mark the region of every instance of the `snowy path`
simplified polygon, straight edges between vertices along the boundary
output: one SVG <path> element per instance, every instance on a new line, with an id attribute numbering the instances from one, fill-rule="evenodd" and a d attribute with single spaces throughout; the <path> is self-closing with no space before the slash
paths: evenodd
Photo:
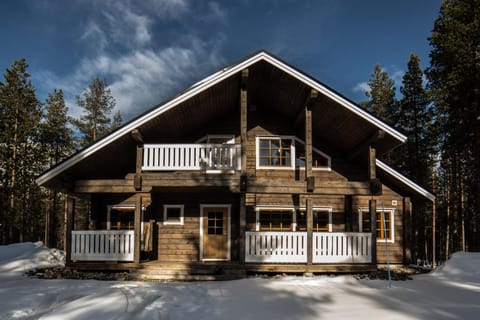
<path id="1" fill-rule="evenodd" d="M 150 319 L 353 319 L 479 319 L 480 308 L 480 254 L 458 254 L 444 266 L 432 274 L 416 276 L 414 280 L 393 282 L 393 288 L 387 288 L 387 281 L 377 280 L 356 280 L 350 276 L 304 278 L 300 277 L 285 277 L 277 279 L 250 278 L 241 280 L 220 282 L 168 283 L 124 282 L 86 280 L 49 280 L 31 279 L 21 275 L 25 265 L 48 265 L 39 253 L 30 260 L 24 255 L 22 259 L 6 258 L 0 245 L 0 319 Z M 48 249 L 37 248 L 47 257 Z M 35 250 L 31 250 L 29 254 L 35 256 Z"/>

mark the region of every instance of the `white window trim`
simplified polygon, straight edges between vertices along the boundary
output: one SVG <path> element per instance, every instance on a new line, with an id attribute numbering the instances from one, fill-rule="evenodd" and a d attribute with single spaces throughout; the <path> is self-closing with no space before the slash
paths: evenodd
<path id="1" fill-rule="evenodd" d="M 163 216 L 163 224 L 166 225 L 184 225 L 184 205 L 164 205 Z M 168 212 L 167 214 L 169 208 L 179 208 L 180 210 L 180 221 L 175 222 L 169 221 L 167 221 L 168 216 Z"/>
<path id="2" fill-rule="evenodd" d="M 111 210 L 114 209 L 131 209 L 135 211 L 136 205 L 108 205 L 107 208 L 107 213 L 106 230 L 111 230 Z M 141 221 L 140 226 L 141 230 L 143 230 L 144 220 L 144 214 L 145 208 L 142 204 L 141 216 L 140 221 Z M 142 233 L 142 240 L 143 238 L 143 231 Z"/>
<path id="3" fill-rule="evenodd" d="M 317 211 L 318 212 L 325 212 L 327 211 L 329 215 L 328 216 L 329 221 L 328 224 L 328 232 L 333 232 L 333 217 L 332 212 L 333 214 L 333 208 L 331 207 L 320 207 L 316 206 L 318 207 L 313 207 L 312 210 L 313 212 Z M 302 207 L 299 207 L 298 211 L 305 210 L 306 212 L 306 207 L 300 206 Z"/>
<path id="4" fill-rule="evenodd" d="M 270 206 L 264 205 L 266 206 L 256 206 L 255 208 L 256 216 L 256 220 L 255 231 L 258 232 L 260 231 L 260 211 L 292 211 L 292 232 L 295 232 L 297 227 L 296 220 L 295 207 L 289 206 Z M 289 232 L 287 231 L 282 231 L 285 232 Z"/>
<path id="5" fill-rule="evenodd" d="M 394 226 L 395 208 L 378 208 L 376 209 L 377 213 L 382 211 L 389 212 L 390 214 L 390 221 L 391 239 L 387 239 L 386 243 L 395 243 L 395 230 Z M 362 207 L 358 209 L 358 213 L 359 232 L 363 232 L 363 226 L 362 213 L 369 212 L 369 208 L 365 207 Z M 385 239 L 379 239 L 377 236 L 377 243 L 380 242 L 385 242 Z"/>
<path id="6" fill-rule="evenodd" d="M 200 244 L 199 249 L 200 261 L 230 261 L 231 257 L 231 204 L 200 204 Z M 219 208 L 227 208 L 227 229 L 228 233 L 227 254 L 227 259 L 203 259 L 203 239 L 204 235 L 203 228 L 203 214 L 204 208 L 210 208 L 208 207 Z"/>
<path id="7" fill-rule="evenodd" d="M 297 232 L 297 216 L 300 210 L 306 210 L 306 207 L 302 206 L 298 207 L 299 206 L 279 206 L 265 205 L 255 206 L 256 218 L 255 231 L 258 232 L 260 231 L 260 211 L 264 210 L 265 211 L 292 211 L 292 232 Z M 333 228 L 333 224 L 332 217 L 333 208 L 324 206 L 316 206 L 312 208 L 312 211 L 323 212 L 328 211 L 329 215 L 328 232 L 332 232 Z"/>
<path id="8" fill-rule="evenodd" d="M 257 135 L 256 138 L 256 169 L 264 170 L 295 170 L 296 168 L 295 164 L 296 152 L 295 143 L 297 142 L 305 145 L 305 142 L 301 139 L 294 136 L 286 135 Z M 289 166 L 261 166 L 260 164 L 259 141 L 262 139 L 271 139 L 286 140 L 290 139 L 292 143 L 291 144 L 291 161 L 290 159 L 291 165 Z M 328 163 L 327 167 L 312 168 L 313 171 L 331 171 L 331 157 L 326 154 L 318 149 L 314 147 L 312 147 L 313 152 L 317 153 L 326 158 Z M 305 170 L 306 169 L 302 166 L 298 168 L 301 170 Z"/>

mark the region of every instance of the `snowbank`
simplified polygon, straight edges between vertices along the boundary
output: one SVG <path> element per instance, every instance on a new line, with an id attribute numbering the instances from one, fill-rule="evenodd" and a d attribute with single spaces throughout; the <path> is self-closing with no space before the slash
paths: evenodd
<path id="1" fill-rule="evenodd" d="M 42 242 L 38 242 L 34 243 L 30 242 L 25 242 L 2 246 L 0 246 L 0 276 L 13 273 L 24 273 L 27 271 L 37 268 L 60 266 L 64 266 L 65 257 L 63 251 L 56 249 L 50 249 L 44 246 Z"/>
<path id="2" fill-rule="evenodd" d="M 474 253 L 458 252 L 453 254 L 449 260 L 444 264 L 438 267 L 432 274 L 432 275 L 446 279 L 457 281 L 471 282 L 475 282 L 480 283 L 480 253 Z"/>
<path id="3" fill-rule="evenodd" d="M 319 276 L 308 278 L 291 276 L 276 278 L 250 278 L 233 281 L 179 283 L 162 283 L 55 279 L 43 280 L 22 276 L 22 272 L 34 268 L 61 265 L 64 259 L 62 251 L 46 248 L 40 243 L 24 243 L 0 247 L 0 319 L 52 319 L 87 320 L 168 319 L 183 320 L 290 319 L 353 319 L 357 320 L 384 319 L 441 319 L 477 319 L 480 312 L 480 282 L 477 277 L 480 267 L 480 254 L 464 253 L 456 254 L 435 272 L 414 276 L 414 280 L 394 281 L 392 288 L 388 288 L 386 280 L 357 280 L 352 276 Z"/>

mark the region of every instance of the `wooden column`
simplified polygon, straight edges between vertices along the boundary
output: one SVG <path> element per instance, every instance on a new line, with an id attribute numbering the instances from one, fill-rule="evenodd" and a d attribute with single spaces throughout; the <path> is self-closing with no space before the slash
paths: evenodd
<path id="1" fill-rule="evenodd" d="M 137 143 L 136 148 L 136 169 L 134 179 L 134 188 L 139 192 L 142 188 L 142 175 L 143 153 L 143 145 L 144 141 L 143 136 L 140 131 L 139 129 L 135 129 L 131 131 L 131 136 L 136 143 Z"/>
<path id="2" fill-rule="evenodd" d="M 134 217 L 134 262 L 137 264 L 141 263 L 140 262 L 140 251 L 141 241 L 140 243 L 141 237 L 141 224 L 142 202 L 142 195 L 141 193 L 137 193 L 136 198 L 136 203 Z"/>
<path id="3" fill-rule="evenodd" d="M 368 149 L 369 154 L 368 171 L 368 176 L 370 180 L 372 180 L 376 179 L 376 150 L 374 145 L 369 145 L 369 151 Z"/>
<path id="4" fill-rule="evenodd" d="M 376 220 L 377 220 L 376 215 L 376 200 L 369 200 L 369 208 L 371 223 L 371 232 L 372 238 L 371 236 L 372 242 L 371 250 L 372 258 L 372 264 L 376 264 L 377 262 L 377 253 L 376 255 L 377 249 L 377 241 L 376 243 L 377 234 L 376 227 L 377 229 Z"/>
<path id="5" fill-rule="evenodd" d="M 412 254 L 414 250 L 413 249 L 414 243 L 413 239 L 414 239 L 412 232 L 413 231 L 412 214 L 412 206 L 411 201 L 409 197 L 403 197 L 403 204 L 404 226 L 404 259 L 406 264 L 414 263 Z"/>
<path id="6" fill-rule="evenodd" d="M 65 200 L 65 233 L 64 238 L 65 240 L 64 245 L 64 249 L 66 253 L 66 262 L 69 263 L 71 262 L 71 251 L 72 235 L 72 231 L 74 227 L 75 204 L 75 199 L 67 194 Z"/>
<path id="7" fill-rule="evenodd" d="M 241 173 L 244 174 L 246 173 L 247 159 L 247 154 L 246 150 L 247 144 L 247 133 L 248 129 L 247 122 L 247 82 L 249 73 L 248 69 L 244 69 L 241 74 L 242 78 L 241 77 L 240 100 L 240 131 L 241 153 Z"/>
<path id="8" fill-rule="evenodd" d="M 313 153 L 312 146 L 313 142 L 312 131 L 312 113 L 311 108 L 315 101 L 318 96 L 318 92 L 314 90 L 311 90 L 310 95 L 305 104 L 305 174 L 306 186 L 307 192 L 313 192 L 315 187 L 315 182 L 314 180 L 312 167 L 313 165 Z"/>
<path id="9" fill-rule="evenodd" d="M 312 200 L 309 196 L 306 201 L 307 227 L 307 265 L 312 265 L 313 256 L 312 252 L 313 250 L 313 209 Z"/>
<path id="10" fill-rule="evenodd" d="M 345 224 L 345 231 L 348 232 L 352 232 L 353 230 L 353 204 L 352 195 L 344 195 L 344 204 Z"/>
<path id="11" fill-rule="evenodd" d="M 246 221 L 246 203 L 247 175 L 247 134 L 248 130 L 247 115 L 247 84 L 249 72 L 248 69 L 243 69 L 241 75 L 240 102 L 240 132 L 241 154 L 241 184 L 240 189 L 242 192 L 240 199 L 239 226 L 239 239 L 238 243 L 239 261 L 242 265 L 245 261 L 245 243 Z"/>
<path id="12" fill-rule="evenodd" d="M 240 198 L 239 227 L 239 242 L 238 240 L 239 248 L 239 262 L 243 264 L 244 262 L 245 264 L 245 243 L 246 221 L 246 198 L 245 194 L 242 194 Z"/>

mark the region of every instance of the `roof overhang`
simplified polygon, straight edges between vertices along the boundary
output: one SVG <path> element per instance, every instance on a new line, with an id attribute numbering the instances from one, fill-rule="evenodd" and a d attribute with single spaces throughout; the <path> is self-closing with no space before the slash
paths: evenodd
<path id="1" fill-rule="evenodd" d="M 376 159 L 376 166 L 380 168 L 384 172 L 410 189 L 416 192 L 416 193 L 433 202 L 435 201 L 436 197 L 431 193 L 414 182 L 403 175 L 386 164 L 380 160 Z"/>
<path id="2" fill-rule="evenodd" d="M 196 83 L 183 92 L 126 124 L 110 134 L 72 156 L 44 173 L 35 180 L 38 185 L 44 185 L 51 180 L 63 172 L 107 146 L 128 134 L 133 130 L 208 89 L 241 71 L 261 61 L 264 61 L 283 71 L 294 78 L 335 102 L 340 106 L 358 116 L 385 133 L 400 144 L 406 141 L 406 136 L 396 130 L 368 113 L 355 104 L 318 81 L 312 78 L 286 63 L 264 51 L 261 51 L 237 63 L 223 69 L 211 75 Z"/>

